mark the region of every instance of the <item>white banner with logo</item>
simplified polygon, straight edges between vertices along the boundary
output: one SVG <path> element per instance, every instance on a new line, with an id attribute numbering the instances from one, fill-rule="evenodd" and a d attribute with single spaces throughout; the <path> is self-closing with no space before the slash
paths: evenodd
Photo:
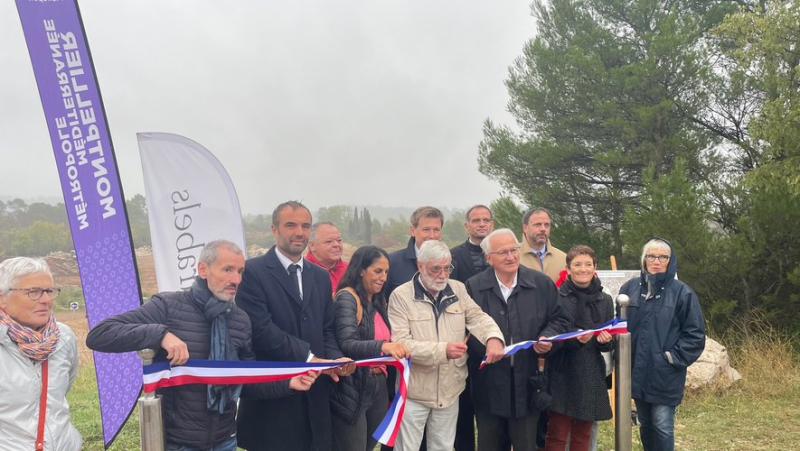
<path id="1" fill-rule="evenodd" d="M 179 135 L 166 133 L 137 133 L 144 177 L 146 197 L 157 283 L 160 291 L 174 291 L 190 288 L 197 273 L 197 264 L 202 249 L 206 243 L 218 239 L 225 239 L 236 243 L 245 251 L 245 243 L 241 212 L 236 191 L 225 169 L 213 154 L 198 143 Z"/>

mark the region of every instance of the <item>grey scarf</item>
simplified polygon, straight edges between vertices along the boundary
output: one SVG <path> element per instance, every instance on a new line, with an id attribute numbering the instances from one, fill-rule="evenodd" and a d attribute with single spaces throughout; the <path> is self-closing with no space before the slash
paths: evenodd
<path id="1" fill-rule="evenodd" d="M 235 361 L 239 360 L 237 352 L 231 342 L 227 324 L 227 314 L 232 311 L 234 306 L 232 302 L 221 301 L 213 296 L 209 289 L 205 279 L 197 277 L 191 289 L 194 299 L 203 309 L 205 317 L 211 324 L 209 360 L 224 361 Z M 228 406 L 237 401 L 241 392 L 242 386 L 238 385 L 208 385 L 207 409 L 223 414 Z"/>

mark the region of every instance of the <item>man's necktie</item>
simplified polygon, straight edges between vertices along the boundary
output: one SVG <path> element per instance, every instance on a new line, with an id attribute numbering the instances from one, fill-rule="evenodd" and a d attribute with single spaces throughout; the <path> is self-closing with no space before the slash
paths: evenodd
<path id="1" fill-rule="evenodd" d="M 296 289 L 296 292 L 299 296 L 302 300 L 302 293 L 299 276 L 300 268 L 299 264 L 290 264 L 288 268 L 289 274 L 292 279 Z"/>

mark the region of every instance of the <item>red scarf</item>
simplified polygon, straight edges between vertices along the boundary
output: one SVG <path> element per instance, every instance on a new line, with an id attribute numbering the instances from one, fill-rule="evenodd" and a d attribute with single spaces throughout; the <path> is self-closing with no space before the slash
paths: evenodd
<path id="1" fill-rule="evenodd" d="M 60 335 L 60 330 L 53 315 L 51 315 L 49 321 L 43 326 L 37 330 L 21 325 L 14 320 L 4 311 L 0 309 L 0 325 L 5 325 L 8 329 L 7 334 L 17 345 L 21 353 L 25 356 L 33 360 L 41 361 L 46 360 L 49 356 L 56 348 Z"/>

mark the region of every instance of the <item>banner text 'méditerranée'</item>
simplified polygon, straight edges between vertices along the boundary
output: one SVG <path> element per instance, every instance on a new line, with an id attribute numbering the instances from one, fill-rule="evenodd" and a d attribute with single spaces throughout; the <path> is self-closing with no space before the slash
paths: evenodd
<path id="1" fill-rule="evenodd" d="M 102 210 L 102 218 L 106 219 L 116 215 L 115 199 L 111 193 L 112 189 L 111 181 L 107 178 L 106 160 L 95 113 L 93 102 L 81 95 L 89 88 L 84 82 L 84 59 L 78 46 L 75 34 L 71 31 L 60 33 L 54 20 L 48 19 L 43 22 L 59 87 L 65 115 L 55 117 L 61 152 L 65 154 L 66 173 L 69 179 L 70 194 L 73 205 L 67 207 L 68 214 L 76 216 L 80 231 L 90 226 L 87 210 L 93 208 L 84 200 L 83 187 L 78 179 L 80 168 L 89 163 L 85 170 L 93 171 L 95 183 L 94 187 L 99 197 L 99 206 Z"/>

